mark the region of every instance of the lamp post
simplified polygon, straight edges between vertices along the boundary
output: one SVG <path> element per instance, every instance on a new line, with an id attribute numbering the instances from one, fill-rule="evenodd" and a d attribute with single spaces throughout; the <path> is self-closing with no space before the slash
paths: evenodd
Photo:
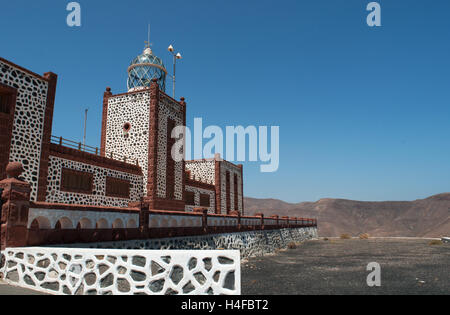
<path id="1" fill-rule="evenodd" d="M 83 145 L 83 150 L 86 151 L 86 135 L 87 123 L 88 109 L 85 110 L 84 128 Z"/>
<path id="2" fill-rule="evenodd" d="M 175 96 L 176 78 L 176 61 L 182 59 L 182 55 L 180 53 L 176 53 L 174 52 L 174 48 L 171 44 L 168 48 L 168 50 L 173 56 L 173 76 L 172 74 L 173 82 L 173 97 L 175 100 Z"/>

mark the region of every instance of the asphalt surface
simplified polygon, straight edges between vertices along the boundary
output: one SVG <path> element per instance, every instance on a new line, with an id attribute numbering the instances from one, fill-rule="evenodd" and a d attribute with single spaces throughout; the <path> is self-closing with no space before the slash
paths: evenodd
<path id="1" fill-rule="evenodd" d="M 46 295 L 46 294 L 30 290 L 12 286 L 10 286 L 1 281 L 0 282 L 0 296 L 11 295 L 23 295 L 21 296 L 28 295 Z"/>
<path id="2" fill-rule="evenodd" d="M 375 240 L 352 240 L 310 241 L 300 245 L 296 249 L 278 252 L 276 255 L 250 259 L 242 268 L 242 295 L 374 295 L 380 294 L 391 295 L 427 295 L 450 294 L 450 244 L 430 246 L 430 240 L 420 240 L 379 239 Z M 381 287 L 370 288 L 367 284 L 367 278 L 370 273 L 367 269 L 368 264 L 373 262 L 380 264 L 381 268 Z"/>

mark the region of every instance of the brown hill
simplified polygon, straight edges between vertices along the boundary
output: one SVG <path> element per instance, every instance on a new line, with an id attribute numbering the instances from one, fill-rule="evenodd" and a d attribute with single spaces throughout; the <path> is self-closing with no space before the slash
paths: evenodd
<path id="1" fill-rule="evenodd" d="M 282 216 L 317 218 L 319 222 L 319 235 L 332 237 L 347 233 L 356 236 L 362 233 L 368 233 L 372 236 L 381 237 L 441 237 L 450 235 L 450 193 L 445 193 L 421 200 L 398 202 L 366 202 L 337 199 L 323 199 L 317 202 L 307 202 L 296 204 L 287 203 L 279 200 L 245 198 L 245 206 L 247 214 L 263 213 L 268 216 L 274 214 Z"/>

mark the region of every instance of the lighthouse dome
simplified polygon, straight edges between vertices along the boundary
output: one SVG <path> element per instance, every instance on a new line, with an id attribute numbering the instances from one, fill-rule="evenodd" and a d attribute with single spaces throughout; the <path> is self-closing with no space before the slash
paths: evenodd
<path id="1" fill-rule="evenodd" d="M 162 60 L 158 57 L 153 54 L 151 48 L 147 47 L 142 54 L 133 59 L 128 68 L 128 82 L 127 80 L 128 91 L 133 91 L 142 89 L 150 87 L 153 79 L 157 79 L 157 82 L 161 90 L 165 92 L 165 86 L 167 71 Z"/>

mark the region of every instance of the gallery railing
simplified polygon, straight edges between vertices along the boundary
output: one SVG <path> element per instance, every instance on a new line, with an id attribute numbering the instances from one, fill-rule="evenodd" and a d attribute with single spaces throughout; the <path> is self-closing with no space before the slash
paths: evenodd
<path id="1" fill-rule="evenodd" d="M 138 160 L 136 159 L 129 158 L 125 156 L 115 153 L 106 151 L 104 154 L 101 154 L 101 150 L 97 147 L 93 147 L 82 143 L 81 142 L 77 142 L 60 137 L 52 136 L 51 139 L 51 143 L 70 148 L 80 151 L 99 156 L 103 156 L 111 159 L 124 162 L 130 164 L 139 165 Z"/>

